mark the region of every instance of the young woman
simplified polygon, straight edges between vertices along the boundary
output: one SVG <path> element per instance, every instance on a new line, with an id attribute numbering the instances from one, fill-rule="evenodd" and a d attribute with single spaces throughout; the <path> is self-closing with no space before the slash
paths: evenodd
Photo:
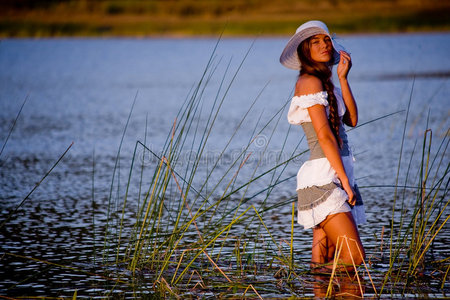
<path id="1" fill-rule="evenodd" d="M 319 21 L 309 21 L 299 27 L 286 46 L 279 60 L 286 67 L 300 71 L 288 114 L 289 123 L 302 126 L 308 142 L 311 157 L 302 166 L 297 175 L 298 213 L 298 223 L 307 228 L 313 228 L 313 236 L 311 268 L 327 264 L 325 268 L 331 268 L 338 239 L 344 239 L 344 244 L 339 259 L 350 270 L 352 263 L 361 264 L 365 255 L 356 224 L 366 223 L 362 201 L 353 176 L 353 157 L 349 148 L 343 124 L 353 127 L 357 125 L 358 117 L 357 106 L 348 81 L 347 76 L 352 65 L 350 55 L 332 39 L 326 25 Z M 332 67 L 337 64 L 337 75 L 341 89 L 335 88 L 332 79 Z"/>

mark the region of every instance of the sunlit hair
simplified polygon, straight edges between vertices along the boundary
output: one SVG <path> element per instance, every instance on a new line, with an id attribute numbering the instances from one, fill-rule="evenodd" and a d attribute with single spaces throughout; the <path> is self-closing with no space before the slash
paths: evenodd
<path id="1" fill-rule="evenodd" d="M 310 47 L 310 43 L 312 36 L 302 42 L 297 49 L 297 53 L 299 57 L 301 64 L 300 76 L 304 74 L 307 74 L 315 76 L 320 79 L 324 88 L 328 95 L 328 99 L 330 116 L 329 119 L 330 127 L 340 147 L 342 146 L 342 141 L 339 135 L 339 129 L 341 121 L 338 112 L 337 101 L 336 97 L 334 93 L 334 85 L 331 79 L 332 75 L 331 64 L 318 63 L 312 60 L 311 56 Z"/>

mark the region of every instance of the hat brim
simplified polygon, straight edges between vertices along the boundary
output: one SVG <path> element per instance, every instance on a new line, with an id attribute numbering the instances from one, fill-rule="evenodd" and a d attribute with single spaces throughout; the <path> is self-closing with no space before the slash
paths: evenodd
<path id="1" fill-rule="evenodd" d="M 317 27 L 311 27 L 294 34 L 288 42 L 283 51 L 280 57 L 280 63 L 286 67 L 290 69 L 299 70 L 301 69 L 301 63 L 297 53 L 297 49 L 301 42 L 315 35 L 320 34 L 324 34 L 330 37 L 332 42 L 333 48 L 333 58 L 330 63 L 335 64 L 339 63 L 340 57 L 339 51 L 346 50 L 332 38 L 328 32 L 321 28 Z"/>

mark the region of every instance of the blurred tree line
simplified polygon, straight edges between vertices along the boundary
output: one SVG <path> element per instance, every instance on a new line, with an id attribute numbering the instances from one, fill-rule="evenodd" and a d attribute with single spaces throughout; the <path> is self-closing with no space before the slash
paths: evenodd
<path id="1" fill-rule="evenodd" d="M 218 35 L 226 25 L 225 35 L 251 35 L 256 34 L 279 35 L 290 35 L 301 22 L 311 19 L 320 19 L 339 32 L 395 32 L 418 31 L 450 31 L 450 0 L 266 0 L 92 0 L 0 0 L 0 36 L 6 37 L 15 36 L 96 36 L 100 35 L 115 36 L 184 35 Z"/>

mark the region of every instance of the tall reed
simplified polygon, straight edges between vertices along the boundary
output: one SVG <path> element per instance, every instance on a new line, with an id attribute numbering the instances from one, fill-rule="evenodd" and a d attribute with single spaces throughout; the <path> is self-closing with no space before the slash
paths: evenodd
<path id="1" fill-rule="evenodd" d="M 125 187 L 125 194 L 122 199 L 113 197 L 114 186 L 119 196 L 119 176 L 113 176 L 109 199 L 103 253 L 104 263 L 116 266 L 120 276 L 127 271 L 135 281 L 141 272 L 151 272 L 155 294 L 178 297 L 184 285 L 204 286 L 210 273 L 220 278 L 219 283 L 230 288 L 240 288 L 245 295 L 252 289 L 259 298 L 258 286 L 250 285 L 243 286 L 238 281 L 247 272 L 260 270 L 262 261 L 266 270 L 275 266 L 285 274 L 288 281 L 301 280 L 298 273 L 307 268 L 295 262 L 294 237 L 295 196 L 273 204 L 268 201 L 275 187 L 294 176 L 283 177 L 287 164 L 307 151 L 298 153 L 298 146 L 284 159 L 285 147 L 290 131 L 287 132 L 279 154 L 268 169 L 262 171 L 260 158 L 244 179 L 241 174 L 253 157 L 252 147 L 259 136 L 265 135 L 267 143 L 260 149 L 262 156 L 266 152 L 283 114 L 286 102 L 265 122 L 258 121 L 239 153 L 225 166 L 221 163 L 233 140 L 237 136 L 260 96 L 255 97 L 212 163 L 207 157 L 210 140 L 228 94 L 249 52 L 248 51 L 228 81 L 231 60 L 227 65 L 212 100 L 205 97 L 221 62 L 215 55 L 217 43 L 198 83 L 192 88 L 180 109 L 161 150 L 154 150 L 146 143 L 147 128 L 145 132 L 144 142 L 136 141 Z M 404 154 L 404 144 L 412 95 L 412 90 L 406 114 L 396 179 L 390 232 L 389 267 L 382 280 L 380 291 L 372 283 L 375 295 L 382 295 L 387 283 L 394 277 L 390 292 L 394 292 L 400 284 L 404 295 L 412 280 L 426 268 L 427 254 L 449 219 L 448 208 L 449 165 L 446 156 L 449 140 L 447 133 L 435 154 L 432 150 L 432 130 L 425 129 L 419 166 L 414 165 L 414 150 L 407 167 L 404 185 L 400 184 Z M 290 223 L 290 240 L 286 242 L 277 240 L 264 218 L 264 214 L 291 203 L 292 207 Z M 416 175 L 414 214 L 409 214 L 405 207 L 410 206 L 410 197 L 406 189 L 414 171 Z M 120 172 L 120 146 L 113 173 Z M 250 187 L 264 180 L 266 185 L 253 192 Z M 393 115 L 389 114 L 365 124 Z M 209 108 L 203 105 L 211 101 Z M 194 285 L 193 277 L 199 278 Z M 205 171 L 204 160 L 208 163 Z M 137 188 L 138 194 L 133 193 Z"/>
<path id="2" fill-rule="evenodd" d="M 273 166 L 260 172 L 262 158 L 270 143 L 270 138 L 257 154 L 261 155 L 249 178 L 242 178 L 241 172 L 253 154 L 251 149 L 257 137 L 274 135 L 287 101 L 264 123 L 258 122 L 238 154 L 226 166 L 221 163 L 234 138 L 238 135 L 250 113 L 259 99 L 261 93 L 257 95 L 212 163 L 204 173 L 200 171 L 203 161 L 208 161 L 207 153 L 210 139 L 228 94 L 251 49 L 246 54 L 228 80 L 231 61 L 227 65 L 209 110 L 204 116 L 205 95 L 221 61 L 216 59 L 215 48 L 199 81 L 192 89 L 179 111 L 161 151 L 154 151 L 144 142 L 136 141 L 122 202 L 113 198 L 113 186 L 118 189 L 120 176 L 113 176 L 109 198 L 103 252 L 104 263 L 116 265 L 121 273 L 124 268 L 131 271 L 133 277 L 143 270 L 154 273 L 154 283 L 161 293 L 175 293 L 176 287 L 184 282 L 190 281 L 194 270 L 201 276 L 201 272 L 215 272 L 231 285 L 235 284 L 230 278 L 237 275 L 233 269 L 221 267 L 225 261 L 235 261 L 241 271 L 258 268 L 255 257 L 272 252 L 277 263 L 284 265 L 290 270 L 294 270 L 293 246 L 293 228 L 291 234 L 291 242 L 287 249 L 275 239 L 262 214 L 277 207 L 265 205 L 275 186 L 288 179 L 282 177 L 288 163 L 303 153 L 295 155 L 291 154 L 289 159 L 283 161 L 284 144 Z M 263 180 L 269 180 L 269 185 L 249 196 L 250 187 Z M 140 152 L 151 157 L 151 165 L 144 161 L 139 165 Z M 231 233 L 234 226 L 244 226 L 245 230 L 240 231 L 241 237 Z M 258 209 L 251 200 L 265 192 Z M 120 171 L 120 146 L 113 174 Z M 133 220 L 127 219 L 129 209 L 134 209 Z M 138 187 L 138 196 L 131 196 L 134 187 Z M 244 293 L 248 293 L 250 287 L 257 294 L 255 287 L 247 285 Z M 209 266 L 206 271 L 202 268 L 205 264 Z M 144 183 L 144 179 L 150 179 L 149 183 Z M 274 127 L 268 133 L 269 125 Z M 236 248 L 231 251 L 232 244 Z M 188 158 L 184 153 L 190 153 Z"/>
<path id="3" fill-rule="evenodd" d="M 404 124 L 403 134 L 398 167 L 391 222 L 389 267 L 382 282 L 380 294 L 386 288 L 386 283 L 391 282 L 391 294 L 401 286 L 401 294 L 405 294 L 417 278 L 426 271 L 431 269 L 432 256 L 429 255 L 436 238 L 441 234 L 450 217 L 448 206 L 450 202 L 449 196 L 450 164 L 447 158 L 447 151 L 449 143 L 449 136 L 448 131 L 434 152 L 432 148 L 433 137 L 431 129 L 426 129 L 423 135 L 422 146 L 419 159 L 415 159 L 415 146 L 410 156 L 406 171 L 403 185 L 399 184 L 406 131 L 414 86 L 413 84 Z M 411 180 L 415 180 L 414 204 L 410 203 L 411 195 L 407 190 Z M 420 161 L 418 166 L 413 165 L 413 161 Z M 410 178 L 415 171 L 416 177 Z M 401 201 L 400 206 L 395 202 Z M 447 279 L 443 276 L 443 282 Z"/>
<path id="4" fill-rule="evenodd" d="M 1 229 L 10 219 L 14 215 L 18 212 L 18 211 L 30 197 L 35 191 L 44 181 L 61 161 L 68 152 L 74 143 L 73 141 L 59 157 L 56 161 L 46 172 L 22 200 L 18 203 L 14 209 L 9 212 L 5 218 L 0 224 Z M 10 128 L 0 151 L 0 158 L 6 146 L 20 116 L 25 105 L 29 98 L 28 94 L 22 103 L 22 104 Z"/>

